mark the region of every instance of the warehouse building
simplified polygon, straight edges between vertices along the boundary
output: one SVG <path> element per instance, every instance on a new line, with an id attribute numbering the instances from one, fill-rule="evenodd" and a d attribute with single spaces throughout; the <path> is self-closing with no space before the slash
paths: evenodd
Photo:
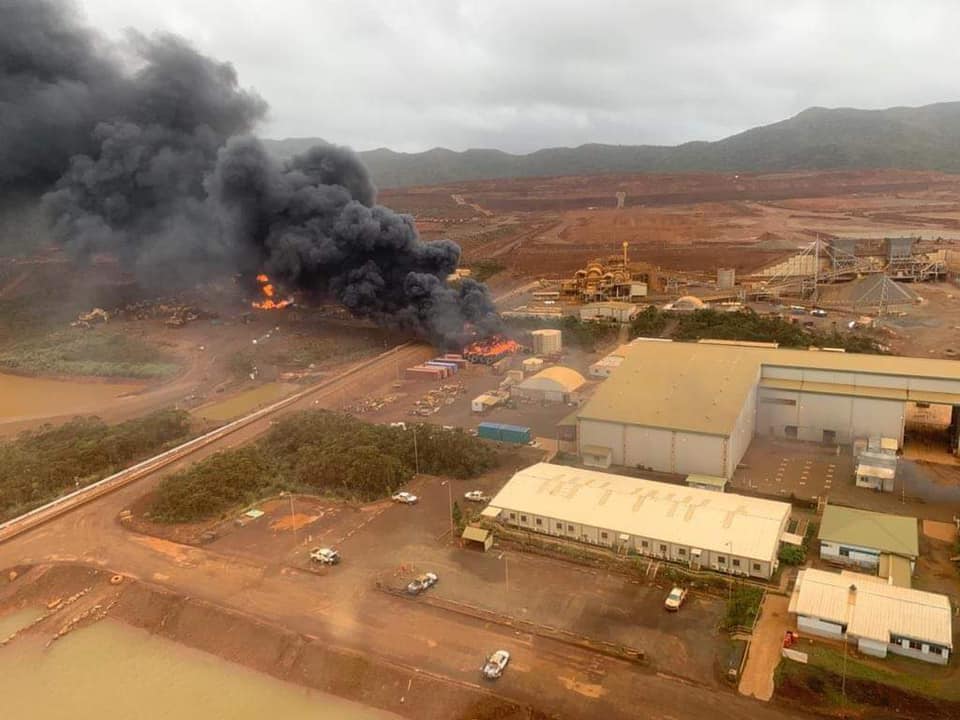
<path id="1" fill-rule="evenodd" d="M 918 526 L 916 518 L 900 516 L 827 504 L 825 508 L 819 530 L 820 556 L 823 560 L 850 565 L 874 571 L 878 571 L 885 556 L 884 566 L 896 568 L 900 564 L 907 563 L 907 578 L 912 574 L 919 553 Z M 899 562 L 890 558 L 900 558 Z"/>
<path id="2" fill-rule="evenodd" d="M 609 448 L 613 465 L 649 468 L 658 471 L 731 477 L 755 435 L 848 445 L 857 437 L 889 437 L 902 445 L 905 413 L 909 402 L 953 406 L 955 416 L 960 415 L 960 379 L 956 361 L 868 355 L 837 352 L 778 349 L 775 344 L 708 341 L 689 343 L 640 341 L 632 344 L 622 364 L 602 385 L 578 415 L 578 442 L 581 449 L 586 446 Z"/>
<path id="3" fill-rule="evenodd" d="M 946 666 L 952 649 L 952 612 L 949 599 L 943 595 L 895 586 L 881 578 L 848 571 L 836 573 L 808 568 L 799 571 L 789 605 L 789 612 L 797 615 L 798 630 L 814 635 L 856 642 L 857 650 L 863 654 L 884 658 L 890 652 Z"/>
<path id="4" fill-rule="evenodd" d="M 540 372 L 511 387 L 511 397 L 536 401 L 555 402 L 570 402 L 576 399 L 576 393 L 586 382 L 584 377 L 576 371 L 562 366 L 553 366 Z"/>
<path id="5" fill-rule="evenodd" d="M 706 568 L 738 575 L 769 579 L 777 567 L 777 555 L 792 508 L 786 503 L 544 463 L 540 463 L 517 472 L 495 497 L 483 514 L 511 526 L 680 563 L 696 568 Z"/>

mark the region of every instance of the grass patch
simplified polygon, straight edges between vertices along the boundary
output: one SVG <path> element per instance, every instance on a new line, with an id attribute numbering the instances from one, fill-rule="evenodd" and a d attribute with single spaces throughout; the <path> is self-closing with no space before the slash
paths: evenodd
<path id="1" fill-rule="evenodd" d="M 66 492 L 100 479 L 139 460 L 156 454 L 186 439 L 190 434 L 189 418 L 185 411 L 163 410 L 138 419 L 114 425 L 108 425 L 96 417 L 81 417 L 59 426 L 45 426 L 39 430 L 22 433 L 13 441 L 0 444 L 0 519 L 8 519 L 45 503 Z"/>
<path id="2" fill-rule="evenodd" d="M 88 330 L 74 329 L 57 331 L 12 345 L 0 353 L 0 367 L 23 373 L 36 374 L 138 378 L 143 379 L 164 378 L 176 373 L 179 368 L 174 357 L 139 339 L 105 328 Z"/>
<path id="3" fill-rule="evenodd" d="M 851 658 L 849 647 L 846 663 L 846 675 L 848 679 L 852 678 L 894 687 L 907 692 L 943 700 L 960 701 L 960 684 L 949 666 L 945 667 L 936 666 L 909 658 L 890 655 L 876 664 Z M 809 654 L 810 663 L 816 667 L 839 676 L 843 675 L 843 651 L 823 645 L 815 645 L 810 648 L 801 648 Z"/>
<path id="4" fill-rule="evenodd" d="M 286 350 L 274 354 L 273 361 L 279 365 L 300 369 L 304 369 L 314 366 L 319 366 L 351 359 L 382 348 L 382 341 L 373 337 L 362 335 L 347 335 L 337 338 L 313 339 Z"/>
<path id="5" fill-rule="evenodd" d="M 891 655 L 882 660 L 862 660 L 854 657 L 852 646 L 848 651 L 846 662 L 846 691 L 843 690 L 844 664 L 843 650 L 832 646 L 803 644 L 799 649 L 808 653 L 809 664 L 781 660 L 773 676 L 778 694 L 808 704 L 822 703 L 827 706 L 844 707 L 847 711 L 882 707 L 893 716 L 942 718 L 960 716 L 960 685 L 956 681 L 956 668 L 929 665 L 909 658 Z"/>
<path id="6" fill-rule="evenodd" d="M 733 588 L 728 599 L 724 618 L 721 626 L 727 630 L 739 627 L 752 627 L 758 613 L 763 594 L 763 589 L 741 583 L 736 583 Z"/>
<path id="7" fill-rule="evenodd" d="M 223 422 L 250 413 L 259 407 L 281 399 L 297 389 L 297 385 L 280 383 L 267 383 L 261 386 L 243 392 L 219 402 L 197 408 L 192 413 L 195 417 L 207 421 Z"/>
<path id="8" fill-rule="evenodd" d="M 162 481 L 150 511 L 152 517 L 162 522 L 190 522 L 213 517 L 235 507 L 284 490 L 326 495 L 353 501 L 368 501 L 388 495 L 413 477 L 417 458 L 421 472 L 464 478 L 473 477 L 494 466 L 495 454 L 485 443 L 459 430 L 448 431 L 431 425 L 416 425 L 416 452 L 412 430 L 365 423 L 347 415 L 318 410 L 303 412 L 284 418 L 262 440 L 251 446 L 219 453 Z"/>
<path id="9" fill-rule="evenodd" d="M 471 265 L 471 277 L 478 282 L 484 282 L 490 278 L 506 269 L 505 264 L 493 259 L 482 259 Z"/>

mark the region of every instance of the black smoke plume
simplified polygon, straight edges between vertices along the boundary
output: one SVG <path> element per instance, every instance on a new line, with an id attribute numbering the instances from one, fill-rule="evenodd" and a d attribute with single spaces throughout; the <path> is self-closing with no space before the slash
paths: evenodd
<path id="1" fill-rule="evenodd" d="M 334 297 L 356 315 L 408 330 L 448 348 L 462 344 L 471 330 L 483 335 L 496 331 L 500 323 L 486 287 L 468 279 L 453 287 L 445 280 L 457 267 L 461 250 L 451 241 L 422 242 L 411 219 L 376 204 L 376 189 L 353 151 L 330 145 L 317 147 L 280 166 L 250 133 L 267 112 L 264 100 L 240 87 L 233 66 L 203 56 L 179 37 L 164 34 L 147 37 L 130 31 L 123 45 L 112 44 L 81 24 L 71 7 L 57 0 L 0 0 L 0 194 L 42 189 L 56 238 L 80 261 L 102 251 L 116 256 L 148 286 L 164 291 L 235 270 L 251 277 L 264 270 L 284 287 Z"/>

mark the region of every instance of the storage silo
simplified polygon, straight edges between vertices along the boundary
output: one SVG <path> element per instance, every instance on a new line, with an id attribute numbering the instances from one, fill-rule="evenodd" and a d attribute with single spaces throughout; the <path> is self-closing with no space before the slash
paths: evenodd
<path id="1" fill-rule="evenodd" d="M 550 355 L 559 353 L 562 349 L 562 332 L 558 329 L 544 329 L 540 330 L 536 330 L 531 333 L 533 341 L 533 350 L 535 354 L 542 355 Z"/>

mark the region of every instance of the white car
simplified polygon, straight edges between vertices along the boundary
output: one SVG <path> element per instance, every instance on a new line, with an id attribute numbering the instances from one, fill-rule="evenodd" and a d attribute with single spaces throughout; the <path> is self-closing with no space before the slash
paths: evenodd
<path id="1" fill-rule="evenodd" d="M 664 604 L 665 609 L 669 611 L 678 611 L 685 600 L 688 591 L 684 588 L 674 587 L 670 592 L 665 601 Z"/>
<path id="2" fill-rule="evenodd" d="M 510 653 L 505 650 L 497 650 L 487 658 L 482 670 L 483 677 L 490 680 L 497 679 L 501 677 L 510 659 Z"/>
<path id="3" fill-rule="evenodd" d="M 473 490 L 465 493 L 464 497 L 467 501 L 480 503 L 489 502 L 491 498 L 478 490 Z"/>
<path id="4" fill-rule="evenodd" d="M 417 595 L 433 586 L 438 582 L 438 577 L 436 573 L 428 572 L 417 577 L 408 584 L 406 589 L 408 594 Z"/>
<path id="5" fill-rule="evenodd" d="M 310 558 L 312 561 L 326 565 L 334 565 L 339 563 L 341 558 L 339 552 L 334 549 L 317 547 L 311 550 L 310 554 Z"/>
<path id="6" fill-rule="evenodd" d="M 411 505 L 417 503 L 419 499 L 416 495 L 402 490 L 401 492 L 395 493 L 391 498 L 394 502 Z"/>

